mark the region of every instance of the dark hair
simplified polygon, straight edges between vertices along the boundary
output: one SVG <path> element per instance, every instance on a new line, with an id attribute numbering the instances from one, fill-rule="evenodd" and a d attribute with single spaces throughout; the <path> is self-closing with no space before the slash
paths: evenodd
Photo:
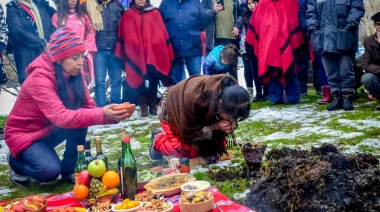
<path id="1" fill-rule="evenodd" d="M 68 13 L 69 9 L 68 0 L 58 0 L 57 11 L 58 18 L 57 23 L 58 28 L 62 27 L 63 21 L 67 21 L 67 19 L 69 12 Z M 84 18 L 85 16 L 84 4 L 82 5 L 80 4 L 80 0 L 77 0 L 77 4 L 75 8 L 75 10 L 78 16 L 78 18 Z"/>
<path id="2" fill-rule="evenodd" d="M 227 78 L 222 81 L 222 92 L 219 97 L 219 98 L 222 102 L 222 110 L 229 115 L 234 119 L 238 121 L 241 121 L 245 119 L 249 116 L 250 108 L 250 97 L 248 91 L 244 88 L 237 84 L 229 78 Z"/>
<path id="3" fill-rule="evenodd" d="M 224 46 L 224 48 L 221 53 L 222 55 L 223 53 L 222 58 L 226 60 L 228 64 L 237 64 L 238 62 L 238 49 L 235 45 L 231 44 L 228 44 Z"/>
<path id="4" fill-rule="evenodd" d="M 130 6 L 135 5 L 137 6 L 137 3 L 136 5 L 135 0 L 133 0 L 130 2 Z M 150 0 L 146 0 L 146 4 L 149 5 L 150 5 Z"/>
<path id="5" fill-rule="evenodd" d="M 84 83 L 81 74 L 79 74 L 76 76 L 70 76 L 68 79 L 68 83 L 67 85 L 66 80 L 63 74 L 63 70 L 62 66 L 56 63 L 54 63 L 54 69 L 56 78 L 57 86 L 57 92 L 59 97 L 63 103 L 66 107 L 66 108 L 74 110 L 79 108 L 82 106 L 84 97 L 85 95 L 84 87 Z M 74 97 L 74 102 L 71 101 L 68 91 L 69 87 L 73 91 Z"/>

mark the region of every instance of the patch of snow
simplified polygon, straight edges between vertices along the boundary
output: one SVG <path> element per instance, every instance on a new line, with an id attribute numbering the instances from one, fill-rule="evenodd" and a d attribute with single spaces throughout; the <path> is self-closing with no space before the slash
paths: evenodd
<path id="1" fill-rule="evenodd" d="M 239 199 L 237 200 L 242 199 L 246 199 L 248 195 L 248 193 L 249 195 L 251 191 L 249 190 L 251 189 L 247 189 L 242 193 L 237 193 L 233 195 L 234 199 Z"/>
<path id="2" fill-rule="evenodd" d="M 371 128 L 378 128 L 380 125 L 380 121 L 372 120 L 355 120 L 339 119 L 338 122 L 339 123 L 343 125 L 353 127 L 359 130 L 363 130 Z"/>
<path id="3" fill-rule="evenodd" d="M 7 187 L 0 187 L 0 195 L 5 195 L 10 193 L 14 191 L 14 189 L 10 189 Z"/>

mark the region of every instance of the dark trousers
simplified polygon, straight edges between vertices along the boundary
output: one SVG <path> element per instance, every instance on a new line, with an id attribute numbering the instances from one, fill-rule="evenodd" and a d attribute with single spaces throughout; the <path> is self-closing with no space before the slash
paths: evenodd
<path id="1" fill-rule="evenodd" d="M 288 70 L 285 74 L 285 87 L 278 78 L 274 76 L 272 76 L 270 81 L 269 84 L 269 95 L 271 103 L 274 104 L 283 103 L 284 101 L 287 103 L 299 103 L 300 99 L 300 93 L 297 74 L 293 71 L 292 70 Z M 285 91 L 285 100 L 284 97 L 284 89 Z M 270 70 L 274 67 L 269 67 Z"/>
<path id="2" fill-rule="evenodd" d="M 361 82 L 364 86 L 366 90 L 368 90 L 369 93 L 378 99 L 380 99 L 380 78 L 374 74 L 370 73 L 365 73 L 361 78 Z"/>
<path id="3" fill-rule="evenodd" d="M 248 54 L 246 53 L 242 55 L 242 57 L 244 68 L 244 75 L 246 83 L 246 87 L 249 88 L 253 88 L 253 68 L 248 58 Z"/>
<path id="4" fill-rule="evenodd" d="M 294 54 L 296 62 L 298 66 L 298 72 L 297 72 L 299 84 L 299 88 L 301 93 L 306 93 L 308 89 L 307 82 L 308 82 L 309 74 L 308 68 L 309 66 L 309 55 L 308 42 L 306 41 L 296 50 Z"/>
<path id="5" fill-rule="evenodd" d="M 9 164 L 13 171 L 20 175 L 29 176 L 39 182 L 49 182 L 55 180 L 60 174 L 63 178 L 74 174 L 76 164 L 78 155 L 77 150 L 77 145 L 84 145 L 86 134 L 87 136 L 87 128 L 73 129 L 69 129 L 55 128 L 52 134 L 34 142 L 24 150 L 20 152 L 17 159 L 9 155 Z M 54 148 L 63 142 L 66 139 L 66 148 L 64 152 L 62 162 L 60 159 Z"/>

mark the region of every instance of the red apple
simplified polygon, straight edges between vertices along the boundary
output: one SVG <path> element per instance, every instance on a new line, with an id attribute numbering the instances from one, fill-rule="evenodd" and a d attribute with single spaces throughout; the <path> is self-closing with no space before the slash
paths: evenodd
<path id="1" fill-rule="evenodd" d="M 97 178 L 99 178 L 105 173 L 106 169 L 106 165 L 104 161 L 100 159 L 96 159 L 92 161 L 91 161 L 88 166 L 88 170 L 91 176 Z"/>
<path id="2" fill-rule="evenodd" d="M 77 183 L 80 184 L 84 185 L 89 186 L 92 178 L 88 170 L 83 170 L 79 173 Z"/>

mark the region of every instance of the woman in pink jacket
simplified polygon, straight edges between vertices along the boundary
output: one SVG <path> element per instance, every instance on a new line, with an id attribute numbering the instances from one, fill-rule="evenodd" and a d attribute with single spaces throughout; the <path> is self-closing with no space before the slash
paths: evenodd
<path id="1" fill-rule="evenodd" d="M 83 59 L 86 46 L 74 30 L 65 27 L 58 30 L 51 36 L 50 51 L 46 54 L 42 54 L 31 63 L 26 70 L 27 77 L 15 104 L 6 122 L 5 139 L 10 151 L 8 159 L 11 170 L 10 175 L 12 183 L 20 185 L 27 185 L 31 178 L 39 182 L 46 182 L 53 181 L 60 175 L 63 180 L 74 182 L 74 170 L 77 158 L 77 145 L 83 145 L 87 132 L 87 127 L 100 124 L 115 123 L 131 116 L 125 111 L 113 111 L 112 108 L 116 105 L 109 105 L 102 108 L 97 108 L 86 87 L 83 72 Z M 61 161 L 54 148 L 66 139 L 66 148 Z"/>

